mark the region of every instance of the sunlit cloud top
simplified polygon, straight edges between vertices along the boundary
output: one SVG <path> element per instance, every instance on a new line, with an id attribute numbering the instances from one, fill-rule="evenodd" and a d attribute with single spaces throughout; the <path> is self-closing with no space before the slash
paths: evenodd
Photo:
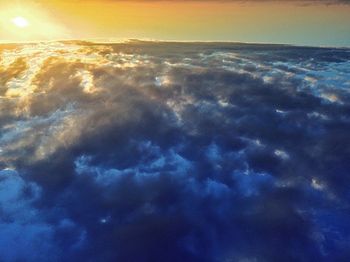
<path id="1" fill-rule="evenodd" d="M 349 203 L 350 93 L 350 49 L 296 47 L 277 45 L 217 43 L 188 43 L 150 42 L 133 40 L 126 43 L 93 43 L 78 41 L 0 45 L 0 261 L 52 262 L 112 261 L 179 261 L 347 261 L 349 257 Z"/>

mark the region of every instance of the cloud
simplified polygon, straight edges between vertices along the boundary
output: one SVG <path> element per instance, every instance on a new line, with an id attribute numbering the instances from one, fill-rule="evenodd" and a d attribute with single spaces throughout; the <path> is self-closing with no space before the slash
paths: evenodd
<path id="1" fill-rule="evenodd" d="M 1 181 L 0 188 L 0 194 L 1 198 L 0 202 L 1 212 L 0 229 L 1 233 L 0 242 L 1 246 L 0 251 L 0 256 L 3 261 L 15 261 L 28 259 L 32 261 L 38 260 L 41 261 L 57 252 L 52 244 L 52 240 L 54 232 L 52 225 L 46 223 L 40 218 L 41 212 L 32 206 L 36 199 L 40 198 L 40 189 L 33 183 L 29 183 L 22 179 L 16 171 L 10 169 L 0 170 L 0 177 Z"/>
<path id="2" fill-rule="evenodd" d="M 177 43 L 130 41 L 117 44 L 101 44 L 73 42 L 4 46 L 0 66 L 3 91 L 0 98 L 0 236 L 0 260 L 5 261 L 45 261 L 49 258 L 55 261 L 262 261 L 281 260 L 285 261 L 340 260 L 349 256 L 349 207 L 348 170 L 350 114 L 349 73 L 350 53 L 348 49 L 309 48 L 278 45 L 254 45 L 223 43 Z"/>

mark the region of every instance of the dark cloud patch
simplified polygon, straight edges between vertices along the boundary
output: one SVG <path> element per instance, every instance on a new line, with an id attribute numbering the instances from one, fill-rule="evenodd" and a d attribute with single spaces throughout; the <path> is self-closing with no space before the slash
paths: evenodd
<path id="1" fill-rule="evenodd" d="M 0 260 L 5 261 L 168 261 L 340 261 L 347 259 L 350 239 L 349 216 L 349 146 L 350 110 L 349 103 L 350 73 L 349 69 L 350 53 L 348 49 L 311 48 L 274 45 L 211 43 L 172 43 L 131 41 L 119 44 L 57 43 L 4 47 L 0 68 L 3 78 L 0 105 L 0 247 Z M 12 249 L 5 248 L 12 243 Z"/>

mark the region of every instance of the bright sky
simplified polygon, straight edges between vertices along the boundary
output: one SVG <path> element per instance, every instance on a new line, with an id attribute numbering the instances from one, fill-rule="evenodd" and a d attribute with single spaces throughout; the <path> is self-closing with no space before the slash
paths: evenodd
<path id="1" fill-rule="evenodd" d="M 131 38 L 190 41 L 196 40 L 207 41 L 230 41 L 253 42 L 284 43 L 304 45 L 329 46 L 350 46 L 350 5 L 338 4 L 307 4 L 283 1 L 278 2 L 238 1 L 228 1 L 224 2 L 212 1 L 142 1 L 92 0 L 82 1 L 54 0 L 50 1 L 34 0 L 10 1 L 0 0 L 0 41 L 9 42 L 66 39 L 76 39 L 117 40 Z"/>

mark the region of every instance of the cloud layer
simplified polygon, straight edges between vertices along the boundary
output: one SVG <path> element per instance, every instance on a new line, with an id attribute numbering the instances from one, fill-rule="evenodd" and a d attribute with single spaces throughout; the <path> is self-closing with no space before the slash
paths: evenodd
<path id="1" fill-rule="evenodd" d="M 0 261 L 135 261 L 342 261 L 350 256 L 349 164 L 350 148 L 350 50 L 337 49 L 215 43 L 171 43 L 133 41 L 119 44 L 98 44 L 73 42 L 0 46 Z"/>

